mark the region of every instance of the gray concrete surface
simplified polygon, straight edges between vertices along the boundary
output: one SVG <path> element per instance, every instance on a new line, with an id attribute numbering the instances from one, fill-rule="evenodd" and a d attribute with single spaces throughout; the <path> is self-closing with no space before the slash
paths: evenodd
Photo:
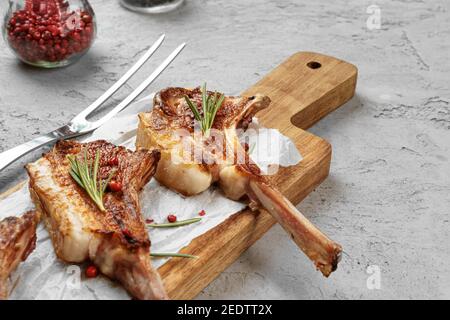
<path id="1" fill-rule="evenodd" d="M 328 279 L 322 277 L 279 227 L 275 227 L 204 291 L 199 298 L 303 299 L 450 298 L 450 166 L 450 90 L 449 83 L 450 61 L 450 4 L 447 0 L 427 1 L 286 1 L 189 0 L 179 11 L 159 16 L 148 16 L 128 12 L 112 0 L 91 0 L 97 14 L 99 30 L 95 46 L 79 63 L 61 70 L 39 70 L 19 64 L 2 42 L 0 46 L 0 151 L 59 126 L 92 101 L 121 75 L 144 49 L 163 31 L 168 35 L 166 45 L 144 69 L 148 71 L 179 42 L 187 40 L 190 44 L 184 53 L 154 86 L 153 90 L 170 85 L 191 86 L 207 80 L 210 86 L 234 94 L 248 87 L 294 52 L 304 50 L 326 53 L 354 63 L 360 69 L 356 98 L 310 129 L 314 133 L 332 142 L 334 153 L 330 178 L 298 206 L 311 220 L 344 246 L 345 254 L 337 272 Z M 22 166 L 26 159 L 0 175 L 0 189 L 5 190 L 24 177 Z M 381 8 L 381 29 L 369 30 L 367 8 L 374 4 Z M 367 266 L 377 266 L 380 271 L 380 288 L 371 290 L 367 286 Z M 131 81 L 128 90 L 144 78 L 145 70 Z M 118 99 L 125 94 L 125 90 L 118 94 Z"/>

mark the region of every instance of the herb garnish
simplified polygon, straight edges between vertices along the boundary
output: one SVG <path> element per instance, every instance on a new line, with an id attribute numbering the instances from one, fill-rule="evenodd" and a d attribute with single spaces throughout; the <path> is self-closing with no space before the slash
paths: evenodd
<path id="1" fill-rule="evenodd" d="M 170 253 L 150 253 L 150 256 L 155 257 L 178 257 L 183 258 L 196 259 L 199 257 L 197 256 L 196 256 L 188 254 Z"/>
<path id="2" fill-rule="evenodd" d="M 193 113 L 196 120 L 200 123 L 202 132 L 207 135 L 212 126 L 218 110 L 221 106 L 225 98 L 223 94 L 218 95 L 217 91 L 212 95 L 208 95 L 206 88 L 206 83 L 201 87 L 202 97 L 202 102 L 203 118 L 200 114 L 197 108 L 187 95 L 185 96 L 185 100 Z"/>
<path id="3" fill-rule="evenodd" d="M 183 220 L 171 223 L 155 224 L 157 223 L 147 224 L 148 227 L 159 228 L 170 228 L 188 225 L 191 224 L 196 223 L 202 220 L 202 218 L 193 218 L 191 219 Z"/>
<path id="4" fill-rule="evenodd" d="M 114 173 L 114 171 L 111 172 L 108 178 L 104 181 L 98 181 L 98 174 L 100 154 L 98 149 L 93 162 L 87 156 L 87 152 L 85 149 L 84 156 L 84 161 L 80 161 L 73 155 L 68 155 L 67 157 L 71 165 L 70 171 L 69 172 L 73 179 L 77 182 L 79 186 L 83 188 L 98 207 L 102 212 L 106 212 L 103 202 L 103 196 L 106 188 Z"/>

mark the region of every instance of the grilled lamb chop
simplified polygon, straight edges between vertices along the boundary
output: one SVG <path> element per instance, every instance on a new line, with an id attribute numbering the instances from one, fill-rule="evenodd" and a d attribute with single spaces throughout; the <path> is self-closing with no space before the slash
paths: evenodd
<path id="1" fill-rule="evenodd" d="M 154 174 L 160 155 L 158 151 L 143 151 L 132 152 L 122 147 L 118 147 L 105 141 L 97 141 L 83 144 L 73 141 L 59 141 L 52 150 L 37 161 L 26 166 L 30 179 L 30 192 L 37 209 L 42 213 L 46 227 L 50 234 L 57 256 L 64 261 L 71 263 L 80 263 L 87 260 L 92 261 L 104 275 L 119 281 L 131 295 L 139 299 L 167 299 L 162 282 L 156 270 L 152 268 L 149 255 L 150 242 L 144 221 L 141 215 L 138 193 Z M 114 192 L 106 192 L 102 199 L 106 212 L 101 211 L 83 188 L 79 186 L 69 173 L 71 167 L 68 156 L 75 156 L 81 161 L 86 154 L 88 159 L 93 159 L 99 151 L 99 162 L 98 177 L 99 181 L 105 181 L 114 169 L 114 180 L 122 185 L 121 190 Z"/>
<path id="2" fill-rule="evenodd" d="M 153 111 L 139 114 L 139 125 L 136 145 L 138 149 L 149 149 L 156 148 L 161 150 L 161 157 L 155 177 L 162 184 L 186 196 L 195 195 L 205 190 L 213 183 L 218 182 L 227 197 L 237 200 L 246 195 L 250 200 L 250 207 L 253 209 L 262 207 L 269 211 L 291 236 L 296 243 L 315 264 L 326 277 L 336 269 L 342 249 L 338 244 L 330 240 L 312 224 L 278 191 L 270 183 L 261 173 L 259 168 L 250 158 L 238 139 L 237 129 L 246 129 L 252 118 L 258 111 L 269 106 L 270 102 L 269 97 L 258 95 L 251 97 L 226 97 L 216 115 L 209 135 L 199 137 L 194 119 L 194 115 L 186 100 L 186 96 L 196 105 L 199 114 L 203 115 L 201 89 L 169 88 L 158 93 L 154 99 Z M 214 93 L 208 92 L 207 96 L 212 97 Z M 200 162 L 198 155 L 201 154 Z"/>
<path id="3" fill-rule="evenodd" d="M 25 261 L 29 254 L 34 250 L 36 241 L 36 228 L 39 221 L 39 217 L 36 211 L 30 211 L 19 217 L 9 217 L 0 221 L 0 300 L 7 299 L 9 290 L 8 285 L 8 279 L 10 274 L 17 268 L 21 261 Z"/>

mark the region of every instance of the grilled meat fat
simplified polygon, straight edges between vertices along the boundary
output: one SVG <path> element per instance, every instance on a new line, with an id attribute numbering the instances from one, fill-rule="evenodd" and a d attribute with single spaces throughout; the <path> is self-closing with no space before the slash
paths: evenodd
<path id="1" fill-rule="evenodd" d="M 103 274 L 120 282 L 131 295 L 139 299 L 167 299 L 162 282 L 156 270 L 152 268 L 150 260 L 150 240 L 140 209 L 138 193 L 154 174 L 160 155 L 158 151 L 142 151 L 132 152 L 123 147 L 119 147 L 105 141 L 101 140 L 88 143 L 80 143 L 73 141 L 59 141 L 52 150 L 37 161 L 26 166 L 30 179 L 30 193 L 38 211 L 42 213 L 43 219 L 51 238 L 57 255 L 61 260 L 71 263 L 80 263 L 90 259 Z M 85 191 L 69 174 L 70 164 L 67 156 L 72 155 L 81 160 L 87 152 L 87 159 L 94 159 L 97 152 L 100 152 L 99 169 L 99 180 L 105 181 L 114 169 L 114 180 L 122 185 L 121 192 L 106 192 L 103 201 L 106 212 L 101 211 Z"/>
<path id="2" fill-rule="evenodd" d="M 161 157 L 155 177 L 159 182 L 184 195 L 195 195 L 209 188 L 211 184 L 217 182 L 227 197 L 237 200 L 247 195 L 250 199 L 252 208 L 258 207 L 266 209 L 285 229 L 301 249 L 314 263 L 319 270 L 326 276 L 336 269 L 342 249 L 339 245 L 328 238 L 310 222 L 278 191 L 270 183 L 261 173 L 257 165 L 252 161 L 239 141 L 237 129 L 246 129 L 252 118 L 258 111 L 269 106 L 271 99 L 262 95 L 247 97 L 226 97 L 214 120 L 211 133 L 198 138 L 194 115 L 186 100 L 186 96 L 196 105 L 199 114 L 203 115 L 201 89 L 168 88 L 156 94 L 152 111 L 139 114 L 139 124 L 136 145 L 137 149 L 148 149 L 157 148 L 161 150 Z M 208 92 L 207 96 L 213 96 L 214 92 Z"/>
<path id="3" fill-rule="evenodd" d="M 9 283 L 8 279 L 10 274 L 17 268 L 21 261 L 25 261 L 29 254 L 34 250 L 36 242 L 36 228 L 39 221 L 39 216 L 36 211 L 30 211 L 19 217 L 8 217 L 0 221 L 0 300 L 7 299 L 9 290 Z"/>

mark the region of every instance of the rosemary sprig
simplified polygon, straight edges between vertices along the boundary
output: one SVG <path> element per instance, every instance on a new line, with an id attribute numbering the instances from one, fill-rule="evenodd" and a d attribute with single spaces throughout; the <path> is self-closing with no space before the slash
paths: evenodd
<path id="1" fill-rule="evenodd" d="M 256 143 L 252 143 L 249 148 L 248 152 L 246 152 L 250 155 L 252 154 L 255 149 L 256 145 Z"/>
<path id="2" fill-rule="evenodd" d="M 87 152 L 85 149 L 84 154 L 84 161 L 80 161 L 73 155 L 67 156 L 71 166 L 69 173 L 79 186 L 83 188 L 98 207 L 102 212 L 106 212 L 103 202 L 103 196 L 107 186 L 113 175 L 115 171 L 111 171 L 111 172 L 108 178 L 104 181 L 98 181 L 98 174 L 100 154 L 98 149 L 93 162 L 87 156 Z"/>
<path id="3" fill-rule="evenodd" d="M 151 224 L 147 224 L 147 227 L 158 228 L 170 228 L 184 226 L 195 223 L 199 222 L 203 219 L 201 218 L 191 218 L 193 219 L 181 220 L 176 222 L 170 223 L 157 224 L 153 223 Z"/>
<path id="4" fill-rule="evenodd" d="M 174 257 L 185 258 L 194 259 L 198 259 L 198 256 L 191 255 L 189 254 L 171 253 L 150 253 L 150 256 L 155 257 L 160 257 L 158 258 L 165 257 Z"/>
<path id="5" fill-rule="evenodd" d="M 195 118 L 200 124 L 203 134 L 209 135 L 208 134 L 212 126 L 218 110 L 221 106 L 225 98 L 223 94 L 218 95 L 217 91 L 212 95 L 208 95 L 206 88 L 206 83 L 201 87 L 202 97 L 202 102 L 203 118 L 200 114 L 197 108 L 187 95 L 185 98 L 186 102 L 193 113 Z"/>

